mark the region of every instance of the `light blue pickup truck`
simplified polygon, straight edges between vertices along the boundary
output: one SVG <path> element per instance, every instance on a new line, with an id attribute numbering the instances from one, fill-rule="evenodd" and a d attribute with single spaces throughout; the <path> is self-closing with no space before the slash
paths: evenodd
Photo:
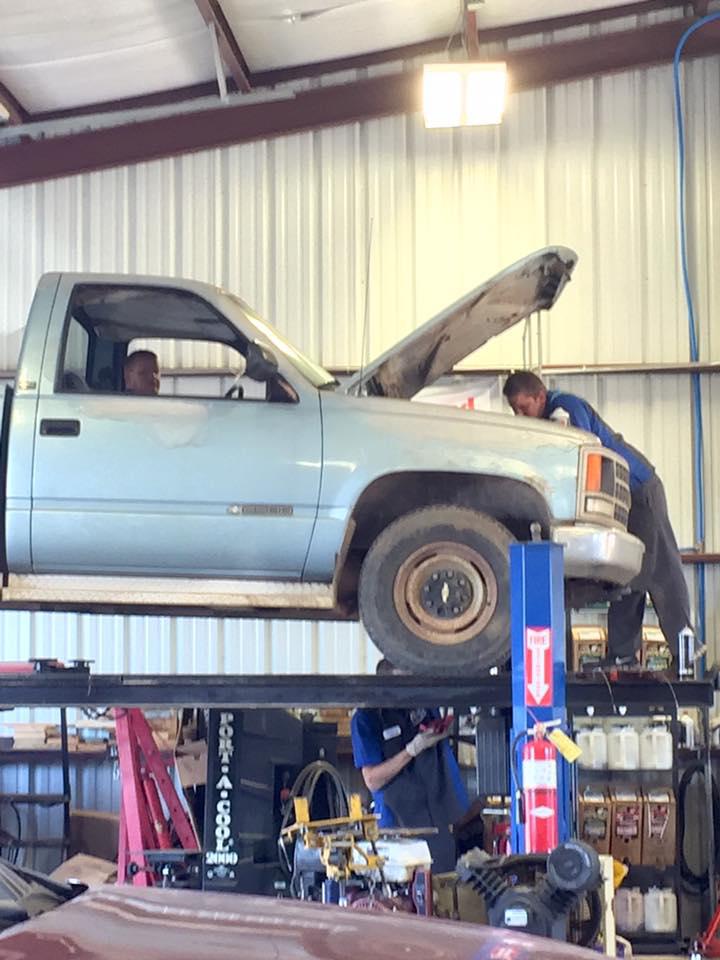
<path id="1" fill-rule="evenodd" d="M 55 273 L 42 276 L 31 308 L 14 387 L 4 397 L 1 470 L 4 487 L 1 607 L 361 619 L 374 642 L 398 666 L 417 672 L 481 671 L 506 659 L 509 646 L 508 548 L 513 539 L 528 539 L 533 523 L 544 538 L 564 543 L 567 580 L 604 589 L 624 585 L 639 571 L 643 547 L 626 529 L 629 501 L 627 465 L 588 434 L 550 423 L 408 402 L 490 338 L 532 313 L 552 306 L 571 275 L 577 256 L 566 248 L 546 248 L 524 259 L 466 295 L 367 367 L 345 386 L 303 355 L 237 297 L 204 283 L 156 277 Z M 163 369 L 177 368 L 186 345 L 237 375 L 218 392 L 207 388 L 208 379 L 184 378 L 184 388 L 139 391 L 131 386 L 126 359 L 140 349 Z"/>

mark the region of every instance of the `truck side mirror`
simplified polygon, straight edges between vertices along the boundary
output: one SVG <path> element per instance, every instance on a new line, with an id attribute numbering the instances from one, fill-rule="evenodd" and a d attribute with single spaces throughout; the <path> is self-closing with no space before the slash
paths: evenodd
<path id="1" fill-rule="evenodd" d="M 255 381 L 266 382 L 274 377 L 278 371 L 278 364 L 276 356 L 267 348 L 253 341 L 248 342 L 246 358 L 246 375 Z"/>

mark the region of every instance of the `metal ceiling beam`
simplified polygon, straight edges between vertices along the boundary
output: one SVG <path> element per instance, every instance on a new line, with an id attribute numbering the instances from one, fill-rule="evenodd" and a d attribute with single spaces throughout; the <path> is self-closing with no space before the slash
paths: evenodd
<path id="1" fill-rule="evenodd" d="M 299 92 L 295 97 L 249 104 L 240 104 L 38 140 L 26 140 L 0 148 L 0 187 L 13 185 L 224 146 L 381 117 L 418 112 L 421 107 L 421 71 L 413 71 Z M 671 61 L 678 39 L 692 20 L 676 20 L 637 30 L 610 33 L 581 40 L 507 53 L 505 57 L 513 91 L 518 91 Z M 685 56 L 689 57 L 720 53 L 720 22 L 715 22 L 689 38 Z"/>
<path id="2" fill-rule="evenodd" d="M 248 78 L 254 89 L 299 79 L 364 68 L 386 62 L 407 60 L 444 51 L 447 46 L 447 39 L 443 37 L 434 40 L 343 58 L 300 65 L 294 67 L 248 73 Z M 480 31 L 478 35 L 483 44 L 504 42 L 515 37 L 579 26 L 586 26 L 630 16 L 643 14 L 659 10 L 683 10 L 688 4 L 680 0 L 637 0 L 622 5 Z M 32 115 L 31 120 L 35 122 L 142 108 L 182 102 L 217 94 L 217 85 L 211 82 L 135 97 L 95 103 L 67 109 L 41 112 Z M 459 47 L 460 41 L 457 37 L 451 44 L 451 49 Z"/>
<path id="3" fill-rule="evenodd" d="M 216 30 L 217 38 L 221 56 L 239 90 L 246 93 L 251 91 L 250 73 L 247 63 L 238 44 L 237 40 L 217 0 L 195 0 L 196 5 L 205 22 Z"/>
<path id="4" fill-rule="evenodd" d="M 30 123 L 43 123 L 56 120 L 124 111 L 134 111 L 147 108 L 172 105 L 202 98 L 217 97 L 218 87 L 216 80 L 212 80 L 194 85 L 105 102 L 101 102 L 70 108 L 33 113 L 29 118 Z M 231 76 L 228 80 L 228 90 L 233 93 L 238 89 Z"/>
<path id="5" fill-rule="evenodd" d="M 28 122 L 30 115 L 8 88 L 4 84 L 0 83 L 0 102 L 8 112 L 10 124 L 20 124 Z"/>
<path id="6" fill-rule="evenodd" d="M 688 5 L 680 0 L 635 0 L 617 6 L 489 28 L 481 27 L 478 32 L 478 42 L 483 45 L 502 43 L 514 38 L 576 27 L 590 26 L 632 16 L 637 16 L 661 10 L 682 12 Z M 274 85 L 298 79 L 357 69 L 389 62 L 413 59 L 459 48 L 464 40 L 459 36 L 451 39 L 449 49 L 446 37 L 359 55 L 284 68 L 256 72 L 251 76 L 255 88 Z"/>

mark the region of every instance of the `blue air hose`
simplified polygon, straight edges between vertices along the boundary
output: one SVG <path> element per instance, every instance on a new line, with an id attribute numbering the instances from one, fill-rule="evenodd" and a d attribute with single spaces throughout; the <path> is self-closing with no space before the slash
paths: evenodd
<path id="1" fill-rule="evenodd" d="M 686 151 L 680 75 L 681 56 L 687 40 L 698 30 L 707 24 L 720 19 L 720 12 L 703 17 L 693 24 L 684 32 L 677 45 L 673 61 L 673 70 L 679 170 L 679 207 L 681 264 L 683 284 L 688 314 L 688 329 L 691 362 L 697 363 L 699 359 L 697 327 L 688 267 L 686 217 L 686 178 L 685 163 Z M 694 499 L 694 532 L 696 545 L 703 545 L 705 540 L 704 453 L 703 437 L 701 380 L 699 372 L 692 372 L 691 377 L 693 404 L 693 477 Z M 706 594 L 705 589 L 705 565 L 701 563 L 697 565 L 698 577 L 698 613 L 696 625 L 700 642 L 705 643 Z"/>

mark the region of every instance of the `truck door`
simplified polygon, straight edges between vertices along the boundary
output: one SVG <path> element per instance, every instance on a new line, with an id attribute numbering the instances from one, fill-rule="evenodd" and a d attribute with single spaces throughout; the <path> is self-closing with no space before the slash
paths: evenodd
<path id="1" fill-rule="evenodd" d="M 320 405 L 317 391 L 281 360 L 278 380 L 283 389 L 268 390 L 256 398 L 224 398 L 219 377 L 166 377 L 159 396 L 128 394 L 123 381 L 123 360 L 142 338 L 150 338 L 165 368 L 182 364 L 178 343 L 198 348 L 193 352 L 207 366 L 240 364 L 251 330 L 241 331 L 207 299 L 183 289 L 125 284 L 79 283 L 67 274 L 62 279 L 45 351 L 35 429 L 35 449 L 32 478 L 32 566 L 35 573 L 300 577 L 314 526 L 319 494 L 321 459 Z"/>

